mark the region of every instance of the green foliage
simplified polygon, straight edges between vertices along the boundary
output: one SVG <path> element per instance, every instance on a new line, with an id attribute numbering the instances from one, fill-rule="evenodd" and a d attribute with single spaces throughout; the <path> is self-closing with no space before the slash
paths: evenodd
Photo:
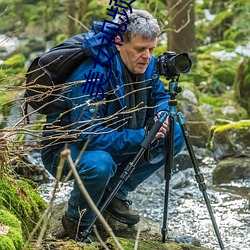
<path id="1" fill-rule="evenodd" d="M 12 67 L 20 68 L 24 67 L 25 62 L 25 58 L 24 55 L 20 54 L 15 54 L 17 55 L 14 55 L 6 60 L 5 61 L 2 65 L 2 68 L 3 70 L 8 69 Z"/>
<path id="2" fill-rule="evenodd" d="M 213 73 L 213 78 L 217 80 L 221 83 L 230 86 L 232 86 L 234 82 L 235 74 L 235 70 L 231 69 L 228 67 L 220 67 L 222 68 L 215 69 L 215 71 Z"/>
<path id="3" fill-rule="evenodd" d="M 45 201 L 41 198 L 36 190 L 26 181 L 20 180 L 16 180 L 8 176 L 3 175 L 0 180 L 0 207 L 4 207 L 17 217 L 22 223 L 22 228 L 25 239 L 34 227 L 36 222 L 40 219 L 40 212 L 45 209 L 46 205 Z"/>
<path id="4" fill-rule="evenodd" d="M 0 234 L 0 249 L 13 250 L 17 249 L 17 250 L 22 248 L 24 242 L 22 234 L 21 224 L 19 220 L 12 214 L 6 210 L 2 209 L 0 209 L 0 224 L 7 232 L 8 233 L 4 235 Z"/>
<path id="5" fill-rule="evenodd" d="M 13 239 L 11 239 L 6 235 L 0 235 L 0 243 L 1 249 L 8 250 L 16 250 L 15 246 L 12 240 Z"/>
<path id="6" fill-rule="evenodd" d="M 237 74 L 234 85 L 235 87 L 235 95 L 241 106 L 244 107 L 247 111 L 250 116 L 250 104 L 249 100 L 250 90 L 250 60 L 249 58 L 245 58 L 245 59 L 241 64 L 238 69 Z"/>
<path id="7" fill-rule="evenodd" d="M 25 66 L 25 59 L 24 55 L 20 54 L 16 54 L 4 61 L 4 62 L 1 66 L 2 69 L 0 75 L 0 84 L 5 82 L 6 81 L 6 77 L 15 76 L 25 71 L 24 64 Z M 13 85 L 18 85 L 22 83 L 22 80 L 17 77 L 16 79 L 12 78 Z"/>

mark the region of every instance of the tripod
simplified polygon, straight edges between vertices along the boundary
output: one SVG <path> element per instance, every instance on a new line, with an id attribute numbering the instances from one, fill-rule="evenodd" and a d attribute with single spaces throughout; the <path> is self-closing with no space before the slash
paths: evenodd
<path id="1" fill-rule="evenodd" d="M 178 85 L 179 76 L 176 80 L 172 79 L 169 84 L 169 92 L 170 96 L 169 105 L 169 114 L 166 112 L 162 112 L 159 118 L 155 123 L 148 134 L 142 142 L 140 149 L 134 158 L 126 167 L 120 177 L 119 181 L 99 210 L 101 213 L 105 210 L 112 200 L 124 182 L 127 180 L 134 170 L 138 162 L 152 142 L 155 136 L 161 127 L 168 115 L 169 117 L 169 130 L 168 135 L 166 139 L 167 149 L 165 167 L 165 178 L 166 182 L 165 189 L 164 214 L 163 216 L 162 239 L 163 244 L 166 242 L 167 226 L 168 203 L 169 187 L 169 182 L 171 178 L 174 161 L 174 128 L 175 118 L 177 117 L 180 124 L 181 128 L 186 144 L 190 157 L 194 167 L 196 180 L 199 185 L 199 188 L 202 193 L 206 203 L 207 208 L 209 212 L 210 216 L 221 250 L 225 249 L 220 235 L 206 191 L 206 187 L 203 176 L 199 169 L 197 161 L 190 142 L 183 115 L 179 112 L 176 111 L 177 101 L 175 98 L 177 94 L 181 92 L 181 89 Z M 97 219 L 96 215 L 93 220 L 90 224 L 84 231 L 82 234 L 83 240 L 87 239 L 87 238 L 93 227 Z"/>
<path id="2" fill-rule="evenodd" d="M 189 134 L 187 130 L 183 114 L 180 112 L 177 113 L 177 100 L 175 99 L 176 95 L 183 90 L 178 85 L 179 76 L 176 80 L 172 79 L 169 84 L 169 92 L 170 96 L 169 105 L 169 112 L 168 116 L 169 122 L 169 130 L 168 134 L 166 138 L 166 145 L 168 150 L 166 154 L 165 169 L 165 192 L 164 211 L 162 231 L 162 242 L 165 243 L 166 241 L 166 235 L 168 231 L 167 226 L 168 207 L 169 189 L 169 185 L 171 177 L 174 164 L 174 125 L 176 117 L 180 125 L 189 155 L 194 168 L 196 181 L 197 181 L 199 188 L 203 195 L 213 226 L 218 242 L 220 246 L 221 250 L 225 250 L 220 234 L 214 215 L 212 209 L 206 190 L 206 186 L 203 175 L 200 170 L 190 141 Z"/>

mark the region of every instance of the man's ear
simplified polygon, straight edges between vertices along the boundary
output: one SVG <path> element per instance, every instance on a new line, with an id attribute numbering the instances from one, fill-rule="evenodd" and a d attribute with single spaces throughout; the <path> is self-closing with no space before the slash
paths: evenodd
<path id="1" fill-rule="evenodd" d="M 115 42 L 118 44 L 115 44 L 116 49 L 119 51 L 120 51 L 120 47 L 122 46 L 122 43 L 120 36 L 116 36 L 115 38 Z M 117 45 L 120 44 L 121 44 L 121 45 Z"/>

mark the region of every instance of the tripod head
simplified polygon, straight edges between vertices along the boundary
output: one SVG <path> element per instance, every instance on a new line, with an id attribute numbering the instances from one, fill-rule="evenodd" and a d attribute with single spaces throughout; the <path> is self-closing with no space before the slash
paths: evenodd
<path id="1" fill-rule="evenodd" d="M 179 76 L 175 77 L 177 78 L 172 78 L 170 82 L 169 83 L 169 91 L 168 89 L 170 96 L 170 100 L 171 100 L 175 99 L 176 95 L 182 91 L 182 89 L 179 85 L 178 87 Z"/>

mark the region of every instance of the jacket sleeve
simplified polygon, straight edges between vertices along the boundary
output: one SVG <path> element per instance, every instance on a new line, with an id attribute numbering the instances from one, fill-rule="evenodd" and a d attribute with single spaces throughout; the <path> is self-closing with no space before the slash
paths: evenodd
<path id="1" fill-rule="evenodd" d="M 101 94 L 96 95 L 96 91 L 93 92 L 92 96 L 85 91 L 90 86 L 86 86 L 84 92 L 84 85 L 80 83 L 77 83 L 77 79 L 83 79 L 83 72 L 86 72 L 86 67 L 81 73 L 81 66 L 69 80 L 72 84 L 72 79 L 74 79 L 74 86 L 69 88 L 67 91 L 67 99 L 68 105 L 71 109 L 70 113 L 71 119 L 71 130 L 76 136 L 79 147 L 83 147 L 86 142 L 87 144 L 87 150 L 102 150 L 115 155 L 120 155 L 136 153 L 140 147 L 140 144 L 143 140 L 146 133 L 144 129 L 139 129 L 135 130 L 129 129 L 123 129 L 121 130 L 113 129 L 105 125 L 109 119 L 113 117 L 106 117 L 106 105 Z M 109 84 L 103 85 L 103 92 L 107 91 L 106 86 Z"/>

